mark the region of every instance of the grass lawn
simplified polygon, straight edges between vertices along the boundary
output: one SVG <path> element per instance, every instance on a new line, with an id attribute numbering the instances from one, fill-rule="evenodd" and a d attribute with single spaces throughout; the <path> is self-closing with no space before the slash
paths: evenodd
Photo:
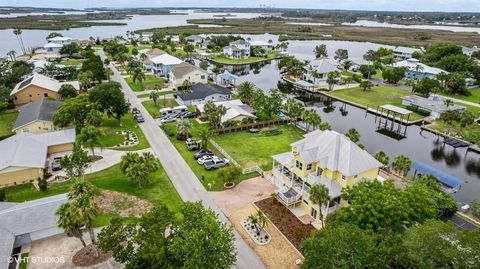
<path id="1" fill-rule="evenodd" d="M 170 140 L 178 151 L 182 156 L 198 178 L 207 190 L 218 191 L 224 190 L 223 183 L 219 178 L 219 173 L 220 169 L 216 169 L 211 171 L 206 170 L 203 166 L 198 164 L 194 157 L 194 153 L 197 151 L 188 151 L 186 147 L 185 142 L 176 139 L 176 132 L 175 123 L 173 122 L 165 125 L 165 128 L 169 130 L 172 134 L 172 136 L 168 136 Z M 241 175 L 240 178 L 234 183 L 238 183 L 237 184 L 243 180 L 251 178 L 258 176 L 258 173 L 249 173 L 251 174 Z M 199 126 L 199 123 L 192 119 L 193 126 Z M 212 189 L 207 188 L 209 183 L 212 183 Z M 209 149 L 212 149 L 210 145 Z"/>
<path id="2" fill-rule="evenodd" d="M 471 94 L 472 95 L 466 96 L 467 95 L 449 94 L 440 94 L 446 96 L 462 100 L 478 104 L 480 104 L 480 88 L 473 88 L 468 90 Z"/>
<path id="3" fill-rule="evenodd" d="M 270 60 L 275 58 L 278 57 L 278 52 L 273 52 L 264 57 L 251 57 L 244 59 L 233 59 L 222 56 L 212 56 L 211 60 L 216 63 L 223 64 L 240 65 L 244 64 L 248 64 Z"/>
<path id="4" fill-rule="evenodd" d="M 13 124 L 18 116 L 18 112 L 6 112 L 0 114 L 0 140 L 7 137 L 11 135 L 13 135 L 12 130 Z"/>
<path id="5" fill-rule="evenodd" d="M 263 132 L 253 134 L 246 131 L 237 132 L 219 135 L 212 139 L 216 142 L 232 156 L 237 162 L 244 167 L 250 167 L 258 165 L 264 170 L 270 170 L 272 167 L 272 161 L 271 156 L 292 150 L 290 144 L 303 138 L 303 131 L 291 125 L 269 127 L 271 128 L 278 128 L 281 132 L 281 134 L 275 135 L 267 135 Z"/>
<path id="6" fill-rule="evenodd" d="M 139 150 L 151 147 L 148 142 L 140 128 L 135 120 L 131 114 L 126 114 L 121 119 L 121 127 L 119 122 L 114 118 L 109 118 L 105 116 L 103 119 L 103 123 L 100 129 L 103 133 L 101 140 L 103 147 L 113 147 L 118 144 L 122 143 L 124 139 L 122 135 L 116 133 L 117 131 L 124 130 L 128 130 L 134 132 L 137 136 L 139 140 L 139 144 L 135 146 L 123 148 L 117 148 L 120 150 Z"/>
<path id="7" fill-rule="evenodd" d="M 171 210 L 176 211 L 180 208 L 182 201 L 180 197 L 171 183 L 163 168 L 149 175 L 150 184 L 143 188 L 138 188 L 129 178 L 122 174 L 118 164 L 107 169 L 94 173 L 86 175 L 85 179 L 89 181 L 100 189 L 114 191 L 128 194 L 153 203 L 161 202 L 168 206 Z M 39 192 L 30 184 L 24 184 L 6 188 L 7 199 L 11 202 L 22 202 L 51 196 L 68 192 L 69 188 L 73 183 L 73 181 L 66 182 L 49 185 L 47 191 L 43 192 Z M 101 214 L 96 220 L 96 226 L 100 226 L 107 223 L 112 216 L 109 214 Z"/>
<path id="8" fill-rule="evenodd" d="M 61 65 L 71 66 L 72 65 L 81 65 L 83 63 L 84 59 L 66 59 L 68 60 L 64 60 L 59 63 Z"/>
<path id="9" fill-rule="evenodd" d="M 138 51 L 145 49 L 151 49 L 152 47 L 152 45 L 144 44 L 138 44 L 138 46 L 136 48 Z M 135 48 L 133 45 L 127 45 L 128 49 L 127 55 L 130 57 L 131 55 L 132 57 L 132 52 L 133 48 Z"/>
<path id="10" fill-rule="evenodd" d="M 131 77 L 124 78 L 132 90 L 135 91 L 152 90 L 156 88 L 160 88 L 164 85 L 165 81 L 163 79 L 159 78 L 154 75 L 146 75 L 146 79 L 142 82 L 141 86 L 138 82 L 134 83 Z"/>
<path id="11" fill-rule="evenodd" d="M 177 102 L 173 99 L 164 99 L 160 98 L 157 102 L 157 106 L 155 106 L 154 102 L 151 100 L 142 102 L 143 105 L 147 110 L 152 117 L 157 118 L 159 117 L 159 109 L 163 108 L 168 107 L 178 106 Z"/>
<path id="12" fill-rule="evenodd" d="M 443 121 L 437 120 L 432 124 L 428 126 L 428 127 L 441 132 L 445 133 L 449 132 L 462 139 L 471 143 L 478 144 L 480 145 L 480 125 L 476 124 L 473 124 L 465 127 L 461 127 L 458 123 L 454 123 L 450 126 Z"/>
<path id="13" fill-rule="evenodd" d="M 173 91 L 158 91 L 158 94 L 161 96 L 172 94 L 175 92 Z M 151 95 L 148 93 L 144 93 L 146 94 L 140 94 L 136 96 L 139 98 L 147 98 Z"/>
<path id="14" fill-rule="evenodd" d="M 383 87 L 374 87 L 370 90 L 366 91 L 359 87 L 355 87 L 357 88 L 344 89 L 328 93 L 329 95 L 365 106 L 375 109 L 379 106 L 383 105 L 388 104 L 394 105 L 399 107 L 403 107 L 401 97 L 413 94 L 409 91 L 400 89 Z M 410 120 L 416 120 L 425 117 L 415 112 L 410 115 Z"/>

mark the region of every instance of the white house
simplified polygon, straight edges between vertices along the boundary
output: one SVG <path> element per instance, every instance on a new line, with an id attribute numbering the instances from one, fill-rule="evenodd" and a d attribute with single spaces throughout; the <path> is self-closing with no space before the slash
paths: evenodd
<path id="1" fill-rule="evenodd" d="M 55 37 L 47 39 L 48 42 L 50 43 L 54 43 L 64 45 L 71 44 L 73 39 L 69 37 L 62 37 L 58 36 L 56 37 Z"/>
<path id="2" fill-rule="evenodd" d="M 207 41 L 205 37 L 197 35 L 192 35 L 188 36 L 184 39 L 189 43 L 195 45 L 206 46 L 208 42 Z"/>
<path id="3" fill-rule="evenodd" d="M 250 56 L 250 52 L 251 46 L 249 42 L 242 40 L 237 40 L 235 41 L 230 43 L 230 45 L 223 48 L 223 55 L 226 57 L 234 59 L 242 59 L 249 58 Z"/>
<path id="4" fill-rule="evenodd" d="M 274 44 L 263 41 L 251 41 L 250 43 L 251 47 L 258 47 L 262 48 L 265 52 L 267 54 L 272 52 L 273 50 L 273 45 Z"/>
<path id="5" fill-rule="evenodd" d="M 141 32 L 138 41 L 142 42 L 143 43 L 149 43 L 151 42 L 153 37 L 153 33 L 151 32 Z"/>
<path id="6" fill-rule="evenodd" d="M 170 71 L 171 70 L 177 65 L 183 62 L 182 60 L 169 54 L 165 53 L 163 54 L 155 57 L 151 59 L 150 60 L 151 72 L 156 75 L 164 77 L 167 77 Z"/>
<path id="7" fill-rule="evenodd" d="M 420 49 L 407 47 L 397 46 L 393 51 L 394 57 L 398 60 L 406 60 L 412 58 L 413 54 L 417 52 L 422 52 L 422 50 Z"/>
<path id="8" fill-rule="evenodd" d="M 62 37 L 59 36 L 47 39 L 48 43 L 46 43 L 43 47 L 43 51 L 41 51 L 42 53 L 47 54 L 53 54 L 58 55 L 61 48 L 65 45 L 71 44 L 72 42 L 72 38 L 68 37 Z"/>
<path id="9" fill-rule="evenodd" d="M 152 48 L 154 49 L 148 49 L 140 50 L 138 55 L 137 56 L 139 59 L 142 54 L 145 54 L 146 58 L 143 61 L 143 68 L 147 71 L 151 71 L 152 66 L 152 62 L 149 60 L 151 59 L 162 55 L 166 53 L 162 50 L 157 48 Z"/>
<path id="10" fill-rule="evenodd" d="M 186 62 L 182 62 L 174 67 L 170 70 L 168 78 L 176 88 L 181 87 L 185 81 L 189 80 L 192 84 L 201 83 L 208 83 L 208 73 L 204 70 Z"/>
<path id="11" fill-rule="evenodd" d="M 316 85 L 327 85 L 326 81 L 329 73 L 339 70 L 334 62 L 327 58 L 320 58 L 312 61 L 304 68 L 303 76 L 303 80 Z"/>
<path id="12" fill-rule="evenodd" d="M 405 74 L 405 78 L 418 80 L 426 78 L 431 78 L 441 73 L 449 73 L 439 68 L 431 67 L 425 64 L 421 63 L 418 59 L 411 58 L 409 59 L 392 64 L 393 67 L 402 67 L 406 68 Z"/>
<path id="13" fill-rule="evenodd" d="M 223 115 L 221 119 L 221 124 L 230 121 L 241 121 L 246 118 L 255 119 L 254 110 L 249 106 L 243 103 L 240 100 L 237 99 L 225 101 L 215 102 L 215 105 L 219 106 L 220 105 L 224 106 L 227 109 L 225 115 Z M 204 108 L 205 104 L 196 104 L 196 109 L 199 114 L 204 114 Z"/>
<path id="14" fill-rule="evenodd" d="M 177 94 L 176 93 L 175 97 L 178 103 L 178 104 L 187 106 L 191 105 L 195 105 L 205 103 L 208 101 L 215 101 L 213 102 L 221 101 L 225 101 L 230 100 L 232 93 L 230 89 L 216 85 L 210 85 L 202 83 L 197 83 L 192 86 L 190 92 Z"/>
<path id="15" fill-rule="evenodd" d="M 430 116 L 437 120 L 443 113 L 447 111 L 453 111 L 462 112 L 466 110 L 466 107 L 459 105 L 454 104 L 447 106 L 444 99 L 437 95 L 431 95 L 427 98 L 415 95 L 406 96 L 402 97 L 402 104 L 406 106 L 413 107 L 413 108 L 422 110 L 430 113 Z"/>

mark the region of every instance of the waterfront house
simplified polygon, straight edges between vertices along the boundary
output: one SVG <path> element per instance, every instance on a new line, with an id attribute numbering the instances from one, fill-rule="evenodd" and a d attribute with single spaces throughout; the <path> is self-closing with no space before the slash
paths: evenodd
<path id="1" fill-rule="evenodd" d="M 68 201 L 66 193 L 45 198 L 20 203 L 6 202 L 0 202 L 0 234 L 0 269 L 16 268 L 9 262 L 9 258 L 13 255 L 18 253 L 21 247 L 46 238 L 64 233 L 63 229 L 57 227 L 57 219 L 56 212 L 60 206 Z"/>
<path id="2" fill-rule="evenodd" d="M 328 74 L 335 71 L 339 71 L 336 64 L 328 58 L 320 58 L 312 61 L 306 66 L 304 68 L 303 76 L 303 80 L 308 82 L 317 86 L 326 86 L 327 82 Z"/>
<path id="3" fill-rule="evenodd" d="M 53 43 L 57 44 L 66 45 L 71 44 L 73 39 L 69 37 L 58 36 L 56 37 L 55 37 L 47 39 L 47 40 L 49 43 Z"/>
<path id="4" fill-rule="evenodd" d="M 410 107 L 414 110 L 421 110 L 429 113 L 432 118 L 436 119 L 440 118 L 441 115 L 447 111 L 451 111 L 462 112 L 466 110 L 466 107 L 460 105 L 452 104 L 447 106 L 444 98 L 437 95 L 432 94 L 427 98 L 415 95 L 411 95 L 402 97 L 402 105 Z"/>
<path id="5" fill-rule="evenodd" d="M 47 39 L 48 43 L 46 43 L 43 47 L 43 51 L 40 51 L 46 54 L 60 55 L 60 49 L 65 45 L 71 44 L 72 42 L 72 38 L 68 37 L 62 37 L 59 36 Z"/>
<path id="6" fill-rule="evenodd" d="M 209 101 L 217 102 L 218 101 L 226 101 L 231 99 L 231 95 L 232 93 L 230 89 L 216 85 L 210 85 L 203 83 L 198 83 L 191 86 L 190 92 L 176 94 L 175 97 L 178 104 L 188 106 L 192 105 L 203 104 Z"/>
<path id="7" fill-rule="evenodd" d="M 163 54 L 150 59 L 150 63 L 151 71 L 154 74 L 158 76 L 167 78 L 168 75 L 171 70 L 177 65 L 184 62 L 182 60 L 169 54 L 165 53 Z"/>
<path id="8" fill-rule="evenodd" d="M 143 53 L 146 56 L 143 61 L 143 66 L 144 70 L 149 71 L 151 71 L 152 65 L 151 59 L 162 55 L 166 53 L 162 50 L 157 48 L 152 48 L 154 49 L 146 49 L 139 51 L 139 55 L 136 57 L 140 58 L 140 57 Z"/>
<path id="9" fill-rule="evenodd" d="M 174 67 L 174 68 L 170 70 L 168 78 L 170 82 L 174 85 L 175 88 L 181 87 L 185 81 L 189 81 L 193 84 L 200 83 L 208 83 L 208 72 L 189 63 L 183 62 Z"/>
<path id="10" fill-rule="evenodd" d="M 235 59 L 245 59 L 250 57 L 250 52 L 251 46 L 249 42 L 242 40 L 237 40 L 232 42 L 227 46 L 223 48 L 223 55 L 228 58 Z"/>
<path id="11" fill-rule="evenodd" d="M 186 42 L 190 43 L 190 44 L 202 46 L 206 46 L 208 42 L 206 38 L 198 35 L 190 35 L 185 38 Z"/>
<path id="12" fill-rule="evenodd" d="M 405 74 L 406 79 L 420 80 L 426 78 L 432 78 L 441 73 L 449 73 L 439 68 L 431 67 L 425 64 L 421 63 L 418 59 L 411 58 L 406 60 L 405 60 L 392 64 L 392 67 L 402 67 L 406 69 Z"/>
<path id="13" fill-rule="evenodd" d="M 152 42 L 153 34 L 152 32 L 144 32 L 140 33 L 140 35 L 138 39 L 139 42 L 144 43 L 148 43 Z"/>
<path id="14" fill-rule="evenodd" d="M 43 177 L 44 171 L 48 166 L 48 155 L 58 153 L 72 151 L 75 140 L 75 129 L 68 129 L 64 130 L 38 134 L 27 132 L 21 132 L 15 135 L 0 141 L 0 168 L 0 187 L 9 185 L 29 182 Z"/>
<path id="15" fill-rule="evenodd" d="M 255 113 L 254 109 L 237 99 L 233 100 L 215 102 L 215 105 L 219 106 L 221 105 L 226 108 L 226 113 L 222 116 L 221 121 L 222 124 L 226 122 L 233 121 L 241 121 L 247 118 L 252 119 L 256 119 Z M 200 116 L 204 116 L 204 109 L 205 103 L 201 103 L 196 105 L 197 112 Z"/>
<path id="16" fill-rule="evenodd" d="M 256 47 L 258 47 L 264 50 L 266 55 L 272 52 L 273 50 L 273 44 L 263 41 L 252 41 L 250 42 L 251 48 Z"/>
<path id="17" fill-rule="evenodd" d="M 332 131 L 323 131 L 317 130 L 304 135 L 304 139 L 291 144 L 291 151 L 273 156 L 273 182 L 276 187 L 277 199 L 299 217 L 307 215 L 311 217 L 312 223 L 316 228 L 321 227 L 322 214 L 329 214 L 347 204 L 340 197 L 342 189 L 353 186 L 361 182 L 376 180 L 379 169 L 382 165 L 366 151 L 362 149 L 343 134 Z M 328 188 L 330 199 L 328 207 L 324 204 L 320 210 L 319 204 L 314 204 L 309 198 L 309 189 L 316 184 L 321 184 Z"/>
<path id="18" fill-rule="evenodd" d="M 413 58 L 413 55 L 416 53 L 421 53 L 422 51 L 421 49 L 406 47 L 399 46 L 393 49 L 394 58 L 401 61 Z"/>
<path id="19" fill-rule="evenodd" d="M 34 73 L 33 75 L 29 77 L 17 84 L 10 94 L 13 98 L 13 100 L 16 105 L 20 105 L 39 100 L 47 98 L 58 100 L 62 97 L 60 95 L 58 92 L 63 84 L 68 84 L 72 85 L 75 89 L 79 90 L 80 89 L 78 81 L 64 82 L 60 82 L 56 80 L 38 73 Z"/>
<path id="20" fill-rule="evenodd" d="M 53 122 L 53 116 L 62 102 L 60 101 L 43 99 L 23 105 L 19 109 L 19 114 L 13 126 L 12 131 L 16 133 L 25 132 L 38 133 L 42 133 L 54 131 L 55 129 Z"/>

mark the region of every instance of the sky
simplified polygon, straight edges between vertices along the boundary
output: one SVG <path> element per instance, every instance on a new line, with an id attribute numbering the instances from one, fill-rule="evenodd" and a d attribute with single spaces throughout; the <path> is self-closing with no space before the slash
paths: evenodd
<path id="1" fill-rule="evenodd" d="M 260 4 L 280 8 L 307 8 L 330 9 L 371 10 L 419 11 L 455 11 L 480 12 L 480 0 L 243 0 L 239 1 L 225 0 L 203 0 L 199 1 L 189 0 L 89 0 L 0 0 L 0 6 L 21 6 L 44 7 L 78 8 L 93 7 L 193 7 L 259 7 Z"/>

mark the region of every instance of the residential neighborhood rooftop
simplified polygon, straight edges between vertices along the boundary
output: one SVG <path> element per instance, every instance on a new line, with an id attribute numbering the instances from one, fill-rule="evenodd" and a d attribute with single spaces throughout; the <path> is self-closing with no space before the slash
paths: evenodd
<path id="1" fill-rule="evenodd" d="M 18 129 L 25 125 L 33 122 L 39 120 L 52 121 L 54 114 L 58 108 L 63 102 L 54 100 L 43 99 L 36 101 L 22 106 L 19 109 L 19 114 L 13 126 L 13 129 Z"/>
<path id="2" fill-rule="evenodd" d="M 50 90 L 56 92 L 58 92 L 63 84 L 69 84 L 73 86 L 78 90 L 80 88 L 79 85 L 78 81 L 63 82 L 59 82 L 59 81 L 38 73 L 33 73 L 33 75 L 29 77 L 17 84 L 10 94 L 11 95 L 13 95 L 19 92 L 25 88 L 31 85 L 33 85 Z"/>
<path id="3" fill-rule="evenodd" d="M 435 75 L 442 73 L 448 73 L 448 72 L 439 68 L 429 66 L 420 62 L 418 59 L 411 58 L 411 59 L 404 60 L 399 62 L 392 64 L 393 67 L 406 67 L 409 71 L 413 71 L 421 73 L 425 73 Z"/>
<path id="4" fill-rule="evenodd" d="M 196 83 L 198 84 L 194 84 L 191 88 L 191 92 L 177 94 L 177 96 L 183 100 L 195 100 L 202 99 L 211 95 L 216 94 L 220 94 L 229 95 L 231 94 L 231 90 L 227 88 L 216 85 L 210 85 L 202 83 Z"/>
<path id="5" fill-rule="evenodd" d="M 223 123 L 236 118 L 240 116 L 252 118 L 256 118 L 257 117 L 253 114 L 254 110 L 249 106 L 237 99 L 233 100 L 232 100 L 217 102 L 214 103 L 218 106 L 222 105 L 227 109 L 225 115 L 222 116 L 221 121 Z M 197 106 L 196 104 L 197 110 L 201 113 L 203 113 L 205 104 L 198 104 Z"/>
<path id="6" fill-rule="evenodd" d="M 176 79 L 181 78 L 195 70 L 200 70 L 204 72 L 207 72 L 191 64 L 186 62 L 182 62 L 174 67 L 171 71 L 175 77 Z"/>
<path id="7" fill-rule="evenodd" d="M 165 53 L 163 54 L 152 58 L 149 60 L 155 64 L 172 65 L 174 65 L 179 64 L 183 62 L 182 60 L 169 54 Z"/>

